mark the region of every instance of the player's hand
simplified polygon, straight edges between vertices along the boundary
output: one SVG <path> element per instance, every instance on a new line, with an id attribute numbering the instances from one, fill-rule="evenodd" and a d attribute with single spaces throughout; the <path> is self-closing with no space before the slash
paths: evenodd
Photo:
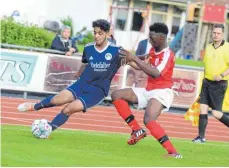
<path id="1" fill-rule="evenodd" d="M 73 53 L 76 51 L 75 48 L 70 48 L 69 51 Z"/>
<path id="2" fill-rule="evenodd" d="M 77 80 L 80 76 L 79 72 L 77 71 L 74 76 L 75 76 L 75 77 Z"/>
<path id="3" fill-rule="evenodd" d="M 221 81 L 223 78 L 219 75 L 217 76 L 212 77 L 214 78 L 214 81 Z"/>
<path id="4" fill-rule="evenodd" d="M 130 52 L 124 49 L 125 48 L 120 48 L 119 51 L 119 55 L 120 57 L 124 57 L 125 58 L 127 62 L 129 62 L 133 61 L 135 56 Z"/>
<path id="5" fill-rule="evenodd" d="M 145 57 L 144 63 L 145 62 L 146 64 L 150 64 L 151 57 Z"/>
<path id="6" fill-rule="evenodd" d="M 70 52 L 69 50 L 66 54 L 67 56 L 71 56 L 72 54 L 71 50 Z"/>

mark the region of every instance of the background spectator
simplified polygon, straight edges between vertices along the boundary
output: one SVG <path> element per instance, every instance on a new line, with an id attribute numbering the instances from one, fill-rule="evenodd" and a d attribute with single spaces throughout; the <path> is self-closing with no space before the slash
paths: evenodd
<path id="1" fill-rule="evenodd" d="M 67 53 L 66 54 L 67 56 L 71 56 L 73 53 L 78 52 L 78 50 L 76 46 L 75 45 L 75 44 L 70 37 L 71 29 L 69 26 L 64 26 L 61 31 L 61 34 L 56 36 L 52 42 L 51 49 L 62 51 Z"/>
<path id="2" fill-rule="evenodd" d="M 110 28 L 108 40 L 110 42 L 116 44 L 116 41 L 113 35 L 113 27 L 111 26 Z"/>
<path id="3" fill-rule="evenodd" d="M 143 55 L 148 54 L 152 46 L 151 45 L 149 42 L 148 38 L 146 39 L 145 39 L 139 42 L 136 52 L 136 55 Z"/>

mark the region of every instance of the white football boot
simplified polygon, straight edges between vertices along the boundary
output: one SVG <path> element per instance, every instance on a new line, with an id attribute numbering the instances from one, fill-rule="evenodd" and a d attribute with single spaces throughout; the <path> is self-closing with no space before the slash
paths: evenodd
<path id="1" fill-rule="evenodd" d="M 35 103 L 29 102 L 25 102 L 27 103 L 23 103 L 18 106 L 18 111 L 22 112 L 35 111 L 34 108 Z"/>

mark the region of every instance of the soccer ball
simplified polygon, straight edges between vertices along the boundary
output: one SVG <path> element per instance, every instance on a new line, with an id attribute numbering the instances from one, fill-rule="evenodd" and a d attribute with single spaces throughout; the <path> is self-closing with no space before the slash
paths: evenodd
<path id="1" fill-rule="evenodd" d="M 39 119 L 35 120 L 32 124 L 32 130 L 31 128 L 32 133 L 36 138 L 41 139 L 47 139 L 51 133 L 52 132 L 52 128 L 46 119 Z"/>

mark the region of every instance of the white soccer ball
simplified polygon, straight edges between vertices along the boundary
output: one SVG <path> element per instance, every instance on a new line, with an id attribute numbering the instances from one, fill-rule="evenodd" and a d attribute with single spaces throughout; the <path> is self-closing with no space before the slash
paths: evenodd
<path id="1" fill-rule="evenodd" d="M 52 132 L 52 128 L 46 119 L 39 119 L 35 120 L 32 124 L 32 130 L 31 128 L 32 133 L 36 138 L 41 139 L 47 139 L 51 133 Z"/>

